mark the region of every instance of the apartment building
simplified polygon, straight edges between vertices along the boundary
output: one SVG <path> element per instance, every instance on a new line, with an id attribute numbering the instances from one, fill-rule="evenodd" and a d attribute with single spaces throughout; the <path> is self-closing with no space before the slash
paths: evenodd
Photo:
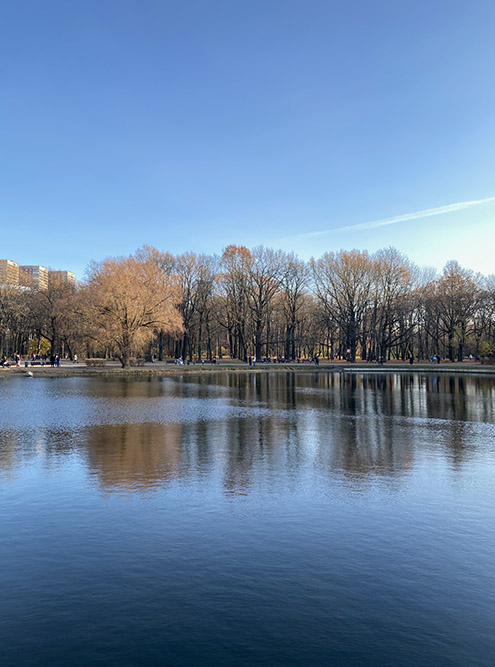
<path id="1" fill-rule="evenodd" d="M 31 287 L 35 289 L 44 290 L 48 289 L 49 279 L 49 272 L 47 268 L 39 265 L 21 265 L 19 268 L 19 284 Z"/>
<path id="2" fill-rule="evenodd" d="M 9 259 L 2 259 L 0 262 L 0 285 L 9 285 L 42 290 L 46 290 L 50 285 L 58 283 L 64 283 L 75 287 L 75 275 L 71 271 L 63 270 L 50 270 L 43 266 L 39 265 L 19 265 L 15 262 Z"/>
<path id="3" fill-rule="evenodd" d="M 15 262 L 11 260 L 7 259 L 2 259 L 0 262 L 0 285 L 19 285 L 19 265 Z"/>
<path id="4" fill-rule="evenodd" d="M 48 270 L 48 282 L 52 284 L 56 282 L 63 282 L 69 284 L 73 286 L 75 285 L 75 276 L 73 272 L 62 270 Z"/>

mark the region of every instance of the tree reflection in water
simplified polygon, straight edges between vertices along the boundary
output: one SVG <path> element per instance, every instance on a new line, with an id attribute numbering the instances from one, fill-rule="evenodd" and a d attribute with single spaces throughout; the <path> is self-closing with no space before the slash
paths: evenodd
<path id="1" fill-rule="evenodd" d="M 486 377 L 446 375 L 305 373 L 281 372 L 273 373 L 213 373 L 202 376 L 187 375 L 171 379 L 90 380 L 74 386 L 70 398 L 75 405 L 63 426 L 44 412 L 42 423 L 2 429 L 0 436 L 0 469 L 8 475 L 29 458 L 39 457 L 51 468 L 70 456 L 82 457 L 87 471 L 104 491 L 149 491 L 178 480 L 218 483 L 226 494 L 248 494 L 254 486 L 309 484 L 313 475 L 324 475 L 339 483 L 366 488 L 370 478 L 389 478 L 399 480 L 415 467 L 418 456 L 440 455 L 454 470 L 486 445 L 495 421 L 495 380 Z M 105 404 L 105 421 L 99 424 L 94 405 Z M 62 378 L 55 389 L 65 392 Z M 30 400 L 44 400 L 36 391 Z"/>

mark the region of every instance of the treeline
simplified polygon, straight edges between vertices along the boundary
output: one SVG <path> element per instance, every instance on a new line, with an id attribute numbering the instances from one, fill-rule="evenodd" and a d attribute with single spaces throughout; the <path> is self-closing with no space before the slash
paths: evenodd
<path id="1" fill-rule="evenodd" d="M 459 362 L 467 355 L 484 356 L 495 354 L 495 277 L 475 274 L 451 260 L 438 277 L 432 270 L 418 268 L 393 247 L 372 254 L 357 250 L 324 253 L 320 258 L 304 262 L 294 254 L 261 247 L 251 249 L 228 245 L 221 256 L 189 253 L 176 257 L 146 246 L 127 258 L 111 258 L 89 266 L 87 278 L 75 287 L 59 282 L 42 291 L 5 286 L 0 287 L 0 345 L 2 354 L 57 353 L 66 356 L 118 358 L 125 367 L 136 356 L 174 357 L 192 360 L 230 357 L 245 360 L 250 356 L 294 360 L 316 356 L 332 359 L 407 359 L 410 354 L 425 360 L 433 354 Z"/>

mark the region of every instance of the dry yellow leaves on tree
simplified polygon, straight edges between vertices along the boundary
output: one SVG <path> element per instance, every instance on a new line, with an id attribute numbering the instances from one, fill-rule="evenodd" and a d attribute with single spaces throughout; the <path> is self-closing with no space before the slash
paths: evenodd
<path id="1" fill-rule="evenodd" d="M 170 256 L 148 247 L 144 252 L 124 258 L 109 258 L 98 264 L 92 265 L 84 298 L 84 310 L 92 325 L 94 339 L 111 348 L 124 367 L 129 365 L 131 357 L 140 353 L 156 331 L 171 333 L 180 331 L 182 327 L 181 316 L 175 305 L 180 301 L 180 289 L 176 280 L 166 268 L 170 263 Z"/>

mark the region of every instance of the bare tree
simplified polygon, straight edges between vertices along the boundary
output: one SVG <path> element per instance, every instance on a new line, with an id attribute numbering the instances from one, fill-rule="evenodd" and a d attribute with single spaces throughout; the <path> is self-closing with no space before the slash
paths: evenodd
<path id="1" fill-rule="evenodd" d="M 435 295 L 435 305 L 437 310 L 441 333 L 446 334 L 449 361 L 455 361 L 455 351 L 454 347 L 456 342 L 458 346 L 458 359 L 462 362 L 464 354 L 464 347 L 469 327 L 478 304 L 479 291 L 471 272 L 462 268 L 457 261 L 450 261 L 445 266 L 442 275 L 436 284 Z"/>
<path id="2" fill-rule="evenodd" d="M 282 252 L 258 246 L 251 253 L 252 260 L 249 269 L 247 285 L 247 302 L 252 316 L 255 357 L 262 358 L 263 333 L 265 329 L 265 342 L 268 342 L 270 321 L 268 316 L 275 296 L 280 286 L 282 271 Z"/>
<path id="3" fill-rule="evenodd" d="M 350 351 L 350 361 L 355 362 L 358 343 L 364 320 L 365 314 L 369 306 L 374 275 L 374 269 L 373 262 L 366 251 L 353 250 L 349 252 L 345 251 L 325 253 L 319 260 L 311 260 L 316 295 L 322 304 L 330 320 L 335 321 L 339 325 L 346 345 Z"/>
<path id="4" fill-rule="evenodd" d="M 224 249 L 220 264 L 221 272 L 219 278 L 219 293 L 223 308 L 219 309 L 220 320 L 227 332 L 229 352 L 231 357 L 247 360 L 248 316 L 248 280 L 253 259 L 251 253 L 246 247 L 231 245 Z"/>
<path id="5" fill-rule="evenodd" d="M 280 283 L 282 291 L 282 300 L 285 323 L 285 358 L 296 359 L 296 334 L 300 320 L 300 316 L 301 310 L 304 304 L 309 278 L 309 269 L 307 264 L 296 257 L 294 253 L 285 253 L 281 256 L 280 279 Z"/>

